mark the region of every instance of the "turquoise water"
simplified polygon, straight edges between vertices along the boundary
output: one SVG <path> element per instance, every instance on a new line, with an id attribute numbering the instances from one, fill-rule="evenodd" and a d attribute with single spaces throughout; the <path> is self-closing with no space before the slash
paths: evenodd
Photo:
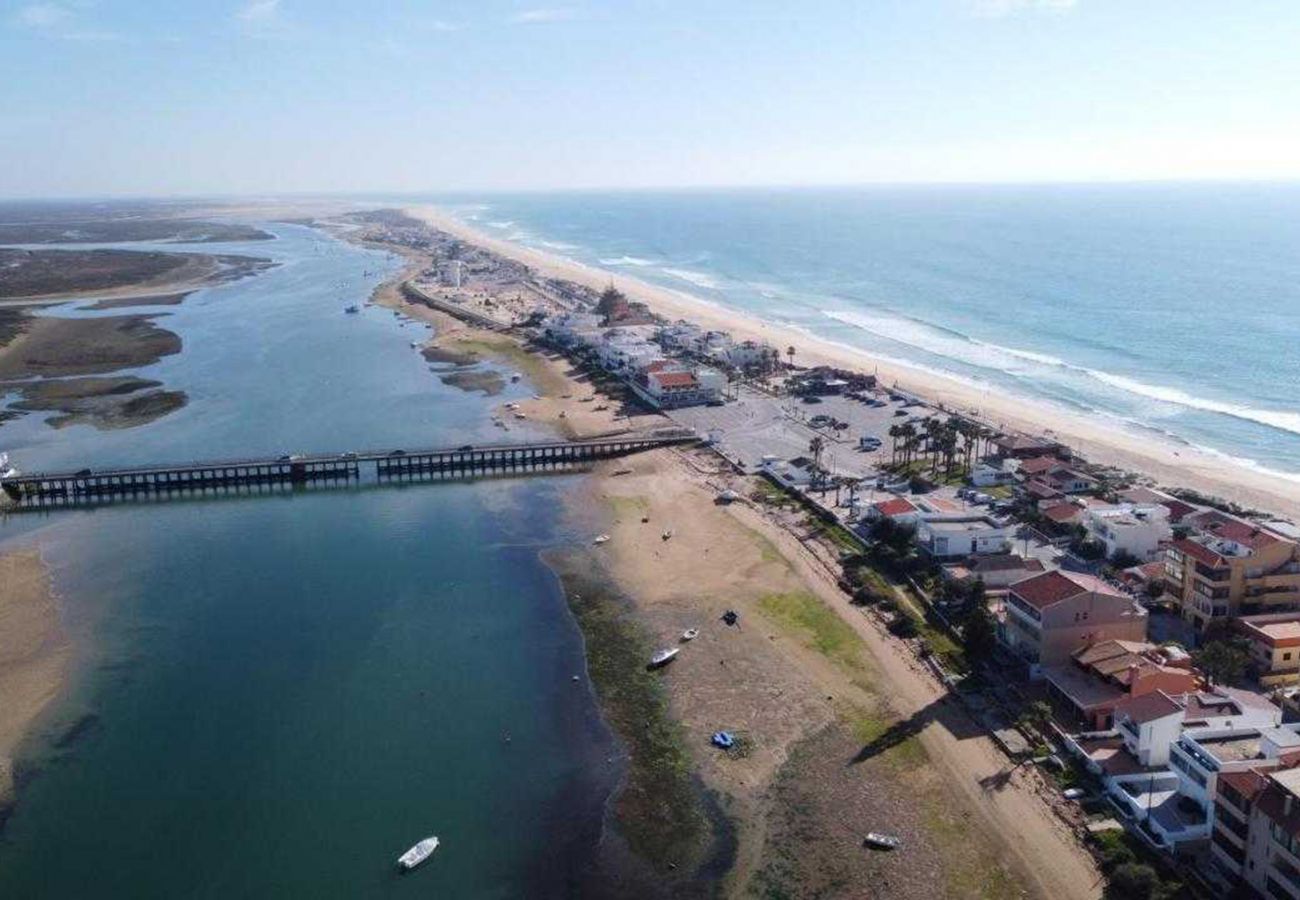
<path id="1" fill-rule="evenodd" d="M 451 211 L 494 234 L 762 316 L 888 358 L 1086 413 L 1153 436 L 1195 445 L 1300 478 L 1300 356 L 1293 349 L 1300 332 L 1300 185 L 1219 185 L 937 187 L 548 194 L 437 197 Z"/>
<path id="2" fill-rule="evenodd" d="M 0 843 L 0 897 L 42 898 L 456 896 L 558 895 L 582 874 L 596 838 L 616 752 L 599 718 L 584 671 L 580 638 L 539 549 L 572 539 L 557 502 L 573 477 L 313 492 L 271 498 L 189 502 L 14 517 L 0 525 L 0 539 L 21 540 L 38 531 L 83 660 L 71 694 L 28 748 L 29 777 Z M 448 445 L 494 436 L 484 399 L 442 385 L 409 343 L 416 335 L 379 308 L 343 316 L 395 263 L 294 226 L 270 225 L 280 239 L 245 248 L 284 263 L 261 277 L 194 294 L 161 323 L 183 335 L 185 352 L 139 371 L 191 394 L 187 408 L 145 427 L 111 433 L 78 427 L 55 432 L 31 417 L 0 428 L 0 440 L 17 463 L 31 468 L 361 447 Z M 432 832 L 444 843 L 427 867 L 405 878 L 393 872 L 395 855 Z"/>

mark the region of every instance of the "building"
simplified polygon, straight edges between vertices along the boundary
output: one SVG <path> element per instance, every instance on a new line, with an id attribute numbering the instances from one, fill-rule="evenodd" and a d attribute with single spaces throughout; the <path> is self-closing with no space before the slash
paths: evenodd
<path id="1" fill-rule="evenodd" d="M 1190 529 L 1188 537 L 1175 539 L 1165 551 L 1165 588 L 1186 619 L 1199 631 L 1212 621 L 1245 615 L 1300 609 L 1300 544 L 1272 531 L 1214 510 L 1208 510 L 1184 517 L 1180 526 Z"/>
<path id="2" fill-rule="evenodd" d="M 1035 476 L 1031 481 L 1042 484 L 1051 489 L 1065 495 L 1085 493 L 1097 490 L 1100 484 L 1098 480 L 1086 474 L 1067 467 L 1061 466 L 1047 473 Z"/>
<path id="3" fill-rule="evenodd" d="M 969 585 L 977 580 L 982 581 L 988 593 L 1004 592 L 1011 584 L 1047 570 L 1041 560 L 1031 557 L 1027 558 L 1012 554 L 997 554 L 984 556 L 976 556 L 958 563 L 950 563 L 943 566 L 943 576 L 960 584 Z"/>
<path id="4" fill-rule="evenodd" d="M 1242 617 L 1234 621 L 1234 629 L 1248 641 L 1252 673 L 1258 678 L 1261 684 L 1270 687 L 1300 681 L 1300 612 L 1291 612 Z"/>
<path id="5" fill-rule="evenodd" d="M 746 340 L 731 345 L 725 352 L 717 358 L 737 369 L 744 370 L 766 370 L 774 366 L 779 359 L 779 353 L 776 348 L 765 342 L 759 342 L 751 340 Z"/>
<path id="6" fill-rule="evenodd" d="M 1039 677 L 1045 668 L 1067 664 L 1075 652 L 1086 645 L 1107 640 L 1146 641 L 1147 612 L 1130 597 L 1120 593 L 1105 582 L 1093 576 L 1063 571 L 1049 571 L 1012 584 L 1007 593 L 1003 620 L 999 625 L 999 637 L 1004 646 L 1028 664 L 1031 677 Z"/>
<path id="7" fill-rule="evenodd" d="M 1107 640 L 1090 644 L 1075 652 L 1068 664 L 1046 668 L 1044 672 L 1050 695 L 1058 707 L 1067 708 L 1074 718 L 1089 728 L 1103 730 L 1111 727 L 1114 708 L 1127 699 L 1158 691 L 1171 695 L 1179 695 L 1198 690 L 1201 678 L 1192 667 L 1189 654 L 1175 647 L 1160 647 L 1149 643 L 1117 640 Z"/>
<path id="8" fill-rule="evenodd" d="M 1294 758 L 1288 757 L 1272 768 L 1256 768 L 1225 774 L 1219 778 L 1215 800 L 1215 821 L 1211 844 L 1211 860 L 1229 884 L 1249 887 L 1261 896 L 1278 900 L 1300 900 L 1300 769 L 1295 768 Z"/>
<path id="9" fill-rule="evenodd" d="M 1017 480 L 1014 473 L 1001 467 L 985 463 L 978 463 L 973 467 L 970 477 L 971 484 L 976 487 L 987 487 L 1011 484 Z"/>
<path id="10" fill-rule="evenodd" d="M 1162 552 L 1161 546 L 1172 538 L 1172 530 L 1169 523 L 1169 510 L 1161 504 L 1126 504 L 1091 506 L 1084 511 L 1081 522 L 1089 536 L 1104 545 L 1107 558 L 1113 558 L 1119 553 L 1143 562 L 1153 559 Z"/>
<path id="11" fill-rule="evenodd" d="M 1042 456 L 1053 456 L 1067 452 L 1067 448 L 1058 442 L 1049 438 L 1014 433 L 1002 435 L 994 439 L 993 444 L 999 456 L 1021 459 L 1026 459 Z"/>
<path id="12" fill-rule="evenodd" d="M 1015 523 L 996 519 L 987 515 L 922 515 L 917 523 L 916 545 L 932 559 L 942 560 L 1008 552 L 1016 530 Z"/>
<path id="13" fill-rule="evenodd" d="M 914 503 L 904 497 L 893 497 L 886 500 L 878 501 L 867 508 L 866 517 L 867 521 L 874 521 L 885 518 L 893 520 L 897 524 L 901 524 L 915 526 L 922 512 Z"/>

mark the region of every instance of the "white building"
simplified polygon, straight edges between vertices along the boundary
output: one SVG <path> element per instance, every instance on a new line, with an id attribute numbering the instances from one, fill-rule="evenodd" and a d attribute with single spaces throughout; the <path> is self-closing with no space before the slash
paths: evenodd
<path id="1" fill-rule="evenodd" d="M 1009 550 L 1015 531 L 1015 524 L 985 515 L 922 515 L 917 523 L 916 544 L 933 559 L 949 559 L 998 553 Z"/>
<path id="2" fill-rule="evenodd" d="M 552 340 L 564 347 L 585 346 L 598 338 L 602 317 L 593 314 L 572 312 L 556 318 L 547 323 L 544 332 Z"/>
<path id="3" fill-rule="evenodd" d="M 767 365 L 778 356 L 776 349 L 765 342 L 759 342 L 751 340 L 746 340 L 731 345 L 723 356 L 723 361 L 738 369 L 757 368 Z"/>
<path id="4" fill-rule="evenodd" d="M 662 352 L 659 346 L 651 343 L 638 333 L 626 330 L 611 330 L 604 333 L 594 347 L 602 367 L 611 372 L 633 371 L 642 368 L 652 362 L 662 358 Z"/>
<path id="5" fill-rule="evenodd" d="M 720 402 L 726 382 L 725 377 L 714 370 L 705 368 L 693 369 L 678 361 L 659 358 L 639 366 L 634 376 L 628 380 L 628 384 L 639 397 L 656 409 L 676 408 Z"/>
<path id="6" fill-rule="evenodd" d="M 1169 521 L 1169 510 L 1161 504 L 1125 504 L 1089 507 L 1083 512 L 1082 523 L 1089 536 L 1105 545 L 1107 558 L 1120 551 L 1144 562 L 1153 560 L 1160 552 L 1162 542 L 1167 542 L 1173 537 Z"/>

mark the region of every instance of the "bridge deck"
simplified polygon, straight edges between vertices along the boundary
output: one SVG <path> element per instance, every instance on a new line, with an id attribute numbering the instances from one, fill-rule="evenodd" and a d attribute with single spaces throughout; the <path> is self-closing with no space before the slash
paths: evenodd
<path id="1" fill-rule="evenodd" d="M 0 480 L 4 494 L 21 509 L 36 506 L 78 504 L 142 495 L 160 495 L 197 490 L 238 489 L 255 485 L 293 485 L 360 480 L 362 465 L 372 466 L 378 480 L 417 478 L 438 473 L 472 474 L 479 471 L 540 469 L 579 464 L 696 440 L 694 433 L 680 429 L 663 429 L 648 433 L 637 433 L 578 441 L 552 441 L 517 444 L 463 445 L 451 448 L 288 455 L 275 458 L 247 458 L 46 473 L 21 474 Z"/>

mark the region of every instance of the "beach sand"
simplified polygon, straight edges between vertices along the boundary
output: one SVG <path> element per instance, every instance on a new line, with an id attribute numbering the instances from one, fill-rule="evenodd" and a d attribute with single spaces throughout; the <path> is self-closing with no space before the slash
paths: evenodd
<path id="1" fill-rule="evenodd" d="M 612 283 L 631 298 L 647 303 L 653 311 L 670 318 L 686 318 L 705 327 L 729 331 L 737 338 L 763 339 L 779 348 L 796 347 L 796 362 L 802 365 L 825 364 L 877 373 L 884 385 L 895 385 L 954 411 L 973 413 L 985 421 L 1007 429 L 1034 432 L 1048 431 L 1092 461 L 1147 475 L 1164 487 L 1185 487 L 1249 507 L 1300 520 L 1300 481 L 1253 469 L 1217 455 L 1106 424 L 1045 403 L 981 390 L 955 379 L 877 359 L 865 351 L 813 337 L 801 331 L 725 309 L 682 293 L 507 242 L 487 235 L 437 208 L 421 206 L 406 211 L 434 227 L 528 265 L 546 276 L 567 279 L 599 290 Z"/>
<path id="2" fill-rule="evenodd" d="M 52 592 L 49 573 L 37 549 L 14 550 L 0 557 L 0 823 L 13 803 L 13 761 L 14 753 L 33 722 L 57 695 L 69 668 L 71 646 L 62 628 L 57 604 Z"/>

